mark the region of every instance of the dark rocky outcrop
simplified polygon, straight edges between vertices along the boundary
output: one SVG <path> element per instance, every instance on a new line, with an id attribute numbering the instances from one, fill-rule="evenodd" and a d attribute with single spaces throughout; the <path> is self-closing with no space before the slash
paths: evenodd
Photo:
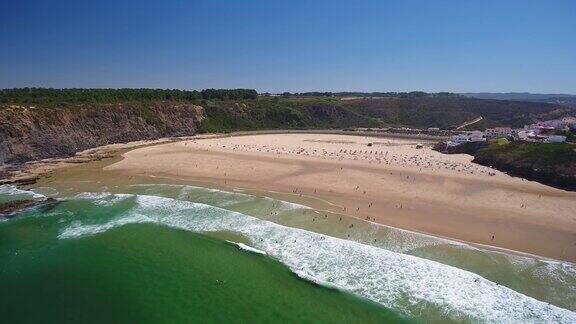
<path id="1" fill-rule="evenodd" d="M 53 198 L 49 198 L 42 200 L 35 200 L 31 199 L 25 200 L 19 200 L 0 203 L 0 218 L 10 218 L 16 215 L 20 211 L 24 210 L 24 209 L 36 206 L 40 206 L 44 208 L 43 212 L 54 207 L 54 206 L 60 202 Z"/>
<path id="2" fill-rule="evenodd" d="M 447 146 L 445 142 L 438 142 L 433 148 L 433 149 L 442 153 L 449 154 L 466 154 L 473 155 L 485 144 L 482 142 L 474 142 L 464 143 L 460 145 L 456 146 Z"/>

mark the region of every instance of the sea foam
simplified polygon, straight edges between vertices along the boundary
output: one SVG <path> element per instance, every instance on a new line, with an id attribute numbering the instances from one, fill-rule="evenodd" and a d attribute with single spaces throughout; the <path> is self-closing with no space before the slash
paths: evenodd
<path id="1" fill-rule="evenodd" d="M 264 255 L 268 255 L 267 254 L 265 251 L 259 250 L 245 244 L 238 242 L 231 241 L 229 240 L 225 240 L 228 242 L 237 246 L 239 249 L 255 253 Z"/>
<path id="2" fill-rule="evenodd" d="M 248 238 L 252 249 L 260 250 L 282 262 L 302 278 L 344 290 L 369 299 L 406 314 L 420 316 L 429 319 L 435 316 L 446 317 L 456 321 L 535 323 L 545 322 L 576 323 L 576 313 L 542 302 L 486 279 L 474 273 L 433 261 L 347 240 L 323 235 L 305 230 L 283 226 L 275 223 L 239 213 L 199 203 L 146 195 L 136 195 L 134 208 L 115 219 L 99 224 L 84 225 L 76 222 L 65 228 L 58 236 L 63 239 L 97 234 L 119 226 L 134 223 L 155 223 L 196 232 L 225 231 L 234 231 Z"/>
<path id="3" fill-rule="evenodd" d="M 37 193 L 33 191 L 20 189 L 15 186 L 11 185 L 0 185 L 0 195 L 15 196 L 25 196 L 25 197 L 39 200 L 43 200 L 47 198 L 46 196 L 39 193 Z"/>
<path id="4" fill-rule="evenodd" d="M 211 188 L 207 188 L 189 185 L 167 184 L 136 184 L 130 186 L 136 188 L 142 188 L 145 194 L 162 196 L 166 197 L 163 189 L 170 188 L 178 191 L 176 198 L 180 200 L 188 200 L 192 199 L 196 202 L 208 203 L 222 208 L 232 207 L 239 204 L 259 202 L 268 205 L 278 212 L 296 210 L 310 210 L 311 208 L 307 206 L 299 204 L 276 199 L 266 196 L 260 196 L 239 192 L 240 188 L 229 191 Z"/>

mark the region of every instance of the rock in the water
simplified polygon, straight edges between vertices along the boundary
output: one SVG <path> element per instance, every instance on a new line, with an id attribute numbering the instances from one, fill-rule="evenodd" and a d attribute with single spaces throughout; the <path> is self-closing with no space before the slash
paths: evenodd
<path id="1" fill-rule="evenodd" d="M 53 205 L 59 201 L 53 198 L 48 198 L 43 200 L 34 200 L 30 199 L 26 200 L 20 200 L 0 203 L 0 218 L 10 218 L 16 215 L 16 213 L 24 209 L 35 206 L 42 205 Z"/>

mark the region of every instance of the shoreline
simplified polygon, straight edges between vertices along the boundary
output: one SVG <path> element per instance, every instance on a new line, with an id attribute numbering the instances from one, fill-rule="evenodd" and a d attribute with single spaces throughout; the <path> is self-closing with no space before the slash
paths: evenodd
<path id="1" fill-rule="evenodd" d="M 514 255 L 523 257 L 534 258 L 539 261 L 551 263 L 561 263 L 576 264 L 576 262 L 556 259 L 541 255 L 506 248 L 497 246 L 468 241 L 446 236 L 420 231 L 416 229 L 411 229 L 396 227 L 381 223 L 366 220 L 353 215 L 333 211 L 326 209 L 326 206 L 337 206 L 329 201 L 317 196 L 300 195 L 293 193 L 283 192 L 253 188 L 246 188 L 228 185 L 217 182 L 209 182 L 190 179 L 185 179 L 151 175 L 147 178 L 156 179 L 161 179 L 160 184 L 180 185 L 185 186 L 187 185 L 209 189 L 213 189 L 233 193 L 243 193 L 284 201 L 309 208 L 317 212 L 323 212 L 348 217 L 357 221 L 361 221 L 370 224 L 408 233 L 426 237 L 431 239 L 444 240 L 448 243 L 456 243 L 465 245 L 470 248 L 504 254 Z M 158 184 L 152 181 L 151 185 Z M 308 230 L 306 227 L 301 229 Z"/>
<path id="2" fill-rule="evenodd" d="M 278 195 L 289 201 L 303 204 L 322 211 L 345 215 L 358 219 L 413 232 L 463 243 L 482 248 L 539 257 L 554 261 L 562 261 L 575 262 L 574 252 L 576 245 L 567 247 L 556 244 L 549 245 L 558 230 L 557 225 L 552 232 L 544 232 L 545 236 L 539 235 L 531 237 L 532 241 L 537 241 L 548 247 L 544 249 L 534 249 L 534 246 L 526 246 L 505 242 L 499 245 L 485 238 L 481 239 L 469 234 L 465 227 L 457 226 L 456 229 L 464 229 L 464 234 L 443 229 L 447 224 L 441 222 L 436 224 L 422 217 L 412 219 L 415 213 L 432 211 L 435 217 L 441 216 L 437 212 L 446 207 L 450 214 L 470 215 L 469 211 L 436 201 L 429 201 L 422 207 L 412 211 L 406 219 L 400 219 L 389 216 L 379 217 L 374 213 L 363 214 L 367 208 L 362 207 L 361 213 L 354 213 L 354 207 L 343 211 L 342 206 L 350 207 L 351 201 L 357 198 L 362 201 L 364 197 L 343 197 L 337 192 L 317 190 L 292 191 L 294 187 L 264 185 L 260 183 L 240 179 L 236 181 L 216 174 L 204 175 L 182 172 L 173 168 L 167 172 L 149 172 L 136 168 L 129 171 L 123 170 L 111 171 L 111 166 L 106 167 L 107 163 L 96 163 L 106 168 L 101 172 L 130 177 L 136 175 L 151 179 L 162 178 L 181 183 L 201 183 L 226 190 L 235 188 L 255 192 Z M 247 131 L 238 136 L 234 134 L 209 134 L 183 138 L 162 139 L 153 141 L 142 141 L 123 144 L 115 144 L 89 150 L 70 158 L 36 162 L 32 164 L 30 169 L 36 180 L 50 178 L 53 171 L 63 168 L 72 167 L 78 164 L 115 157 L 122 159 L 112 165 L 122 164 L 126 160 L 125 156 L 148 150 L 164 149 L 168 147 L 179 150 L 186 148 L 187 154 L 193 151 L 186 147 L 186 143 L 203 140 L 213 141 L 249 138 L 256 135 Z M 500 174 L 496 177 L 474 177 L 467 179 L 457 175 L 438 171 L 439 174 L 426 175 L 432 180 L 441 177 L 446 182 L 460 182 L 459 185 L 484 187 L 493 185 L 495 181 L 506 190 L 515 189 L 519 195 L 526 191 L 535 191 L 544 193 L 552 198 L 564 199 L 575 195 L 549 187 Z M 350 163 L 358 161 L 338 161 L 299 157 L 290 163 L 300 164 L 327 165 L 338 166 L 340 162 Z M 229 156 L 229 152 L 214 152 L 204 148 L 193 152 L 197 157 L 218 158 Z M 563 243 L 571 242 L 571 235 L 576 235 L 576 228 L 573 222 L 561 223 L 567 231 L 563 231 Z M 329 134 L 316 132 L 288 133 L 297 136 L 340 136 L 340 134 Z M 387 166 L 385 172 L 404 172 L 408 176 L 412 170 L 395 166 Z M 372 165 L 358 164 L 349 169 L 356 169 L 360 172 L 373 172 Z M 543 234 L 540 228 L 529 226 L 527 233 Z M 505 230 L 514 224 L 501 219 L 499 225 Z M 269 160 L 270 156 L 246 153 L 249 159 L 263 157 Z M 273 160 L 281 160 L 280 167 L 287 162 L 285 156 L 272 156 Z M 454 225 L 454 217 L 439 217 L 439 221 L 449 220 L 448 225 Z M 472 217 L 472 225 L 476 225 L 484 217 Z M 391 205 L 385 206 L 374 204 L 375 207 L 387 208 L 399 212 Z M 257 134 L 278 136 L 287 134 L 274 131 L 272 134 Z M 234 156 L 242 161 L 247 156 L 238 156 L 237 151 Z M 557 253 L 549 253 L 552 249 L 560 247 Z M 140 161 L 156 162 L 152 160 L 147 160 L 140 156 Z M 307 204 L 306 198 L 314 201 L 312 205 Z M 464 155 L 464 162 L 472 158 Z M 365 136 L 354 136 L 360 141 Z M 506 210 L 495 210 L 506 214 Z M 400 213 L 406 213 L 406 207 Z M 389 149 L 395 147 L 381 146 Z M 70 160 L 80 159 L 80 162 Z M 482 224 L 485 230 L 487 224 Z M 575 203 L 569 207 L 576 207 Z M 322 143 L 306 142 L 313 144 Z M 494 223 L 491 218 L 492 228 Z M 378 141 L 383 139 L 378 137 Z"/>
<path id="3" fill-rule="evenodd" d="M 345 145 L 338 142 L 330 141 L 330 137 L 351 138 L 340 135 L 312 134 L 269 134 L 237 137 L 227 137 L 185 141 L 133 150 L 124 154 L 123 160 L 105 168 L 105 172 L 114 172 L 123 175 L 149 176 L 210 183 L 223 187 L 236 187 L 269 192 L 274 191 L 299 197 L 308 196 L 325 200 L 333 205 L 325 210 L 401 229 L 467 243 L 526 253 L 550 259 L 572 262 L 576 261 L 576 246 L 573 239 L 576 234 L 575 220 L 570 217 L 570 210 L 575 207 L 574 194 L 512 177 L 491 169 L 470 164 L 471 157 L 461 155 L 445 157 L 471 174 L 457 173 L 450 169 L 419 170 L 412 165 L 402 165 L 406 160 L 396 165 L 375 165 L 373 160 L 367 161 L 309 156 L 294 153 L 266 152 L 257 151 L 264 148 L 270 150 L 274 145 L 267 143 L 254 144 L 254 152 L 230 149 L 240 141 L 246 145 L 264 137 L 268 140 L 275 137 L 306 138 L 297 145 L 317 149 L 323 145 Z M 389 152 L 408 152 L 406 143 L 390 146 L 379 146 Z M 311 137 L 329 137 L 329 142 L 308 141 Z M 382 138 L 355 137 L 355 141 L 369 140 L 375 143 Z M 428 154 L 432 151 L 427 148 L 417 154 Z M 481 172 L 495 172 L 497 176 L 488 176 Z M 426 155 L 426 160 L 437 158 Z"/>
<path id="4" fill-rule="evenodd" d="M 269 190 L 265 190 L 257 188 L 248 188 L 233 186 L 214 181 L 208 182 L 205 180 L 185 179 L 174 177 L 148 175 L 152 179 L 161 179 L 167 182 L 161 182 L 162 184 L 167 183 L 179 185 L 190 185 L 210 189 L 220 190 L 232 193 L 239 192 L 276 199 L 295 204 L 301 205 L 319 212 L 324 212 L 348 217 L 378 226 L 383 226 L 389 228 L 423 236 L 433 239 L 439 239 L 454 243 L 464 244 L 471 248 L 490 251 L 498 253 L 509 254 L 526 257 L 535 258 L 542 262 L 565 263 L 576 264 L 574 261 L 556 259 L 546 256 L 507 248 L 498 246 L 469 241 L 447 236 L 421 231 L 414 228 L 406 228 L 396 227 L 386 224 L 368 220 L 352 215 L 326 209 L 324 205 L 339 206 L 318 196 L 306 195 L 299 196 L 298 194 L 292 193 Z M 319 203 L 310 203 L 314 201 Z"/>

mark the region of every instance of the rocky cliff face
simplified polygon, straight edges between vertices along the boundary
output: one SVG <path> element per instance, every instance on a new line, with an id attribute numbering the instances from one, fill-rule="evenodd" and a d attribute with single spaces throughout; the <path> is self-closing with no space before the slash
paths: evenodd
<path id="1" fill-rule="evenodd" d="M 16 163 L 47 158 L 70 156 L 79 151 L 108 144 L 175 136 L 186 136 L 195 134 L 198 124 L 204 117 L 204 111 L 202 107 L 190 104 L 166 102 L 150 103 L 82 105 L 60 108 L 28 107 L 12 105 L 8 106 L 0 106 L 0 164 L 9 163 Z"/>

